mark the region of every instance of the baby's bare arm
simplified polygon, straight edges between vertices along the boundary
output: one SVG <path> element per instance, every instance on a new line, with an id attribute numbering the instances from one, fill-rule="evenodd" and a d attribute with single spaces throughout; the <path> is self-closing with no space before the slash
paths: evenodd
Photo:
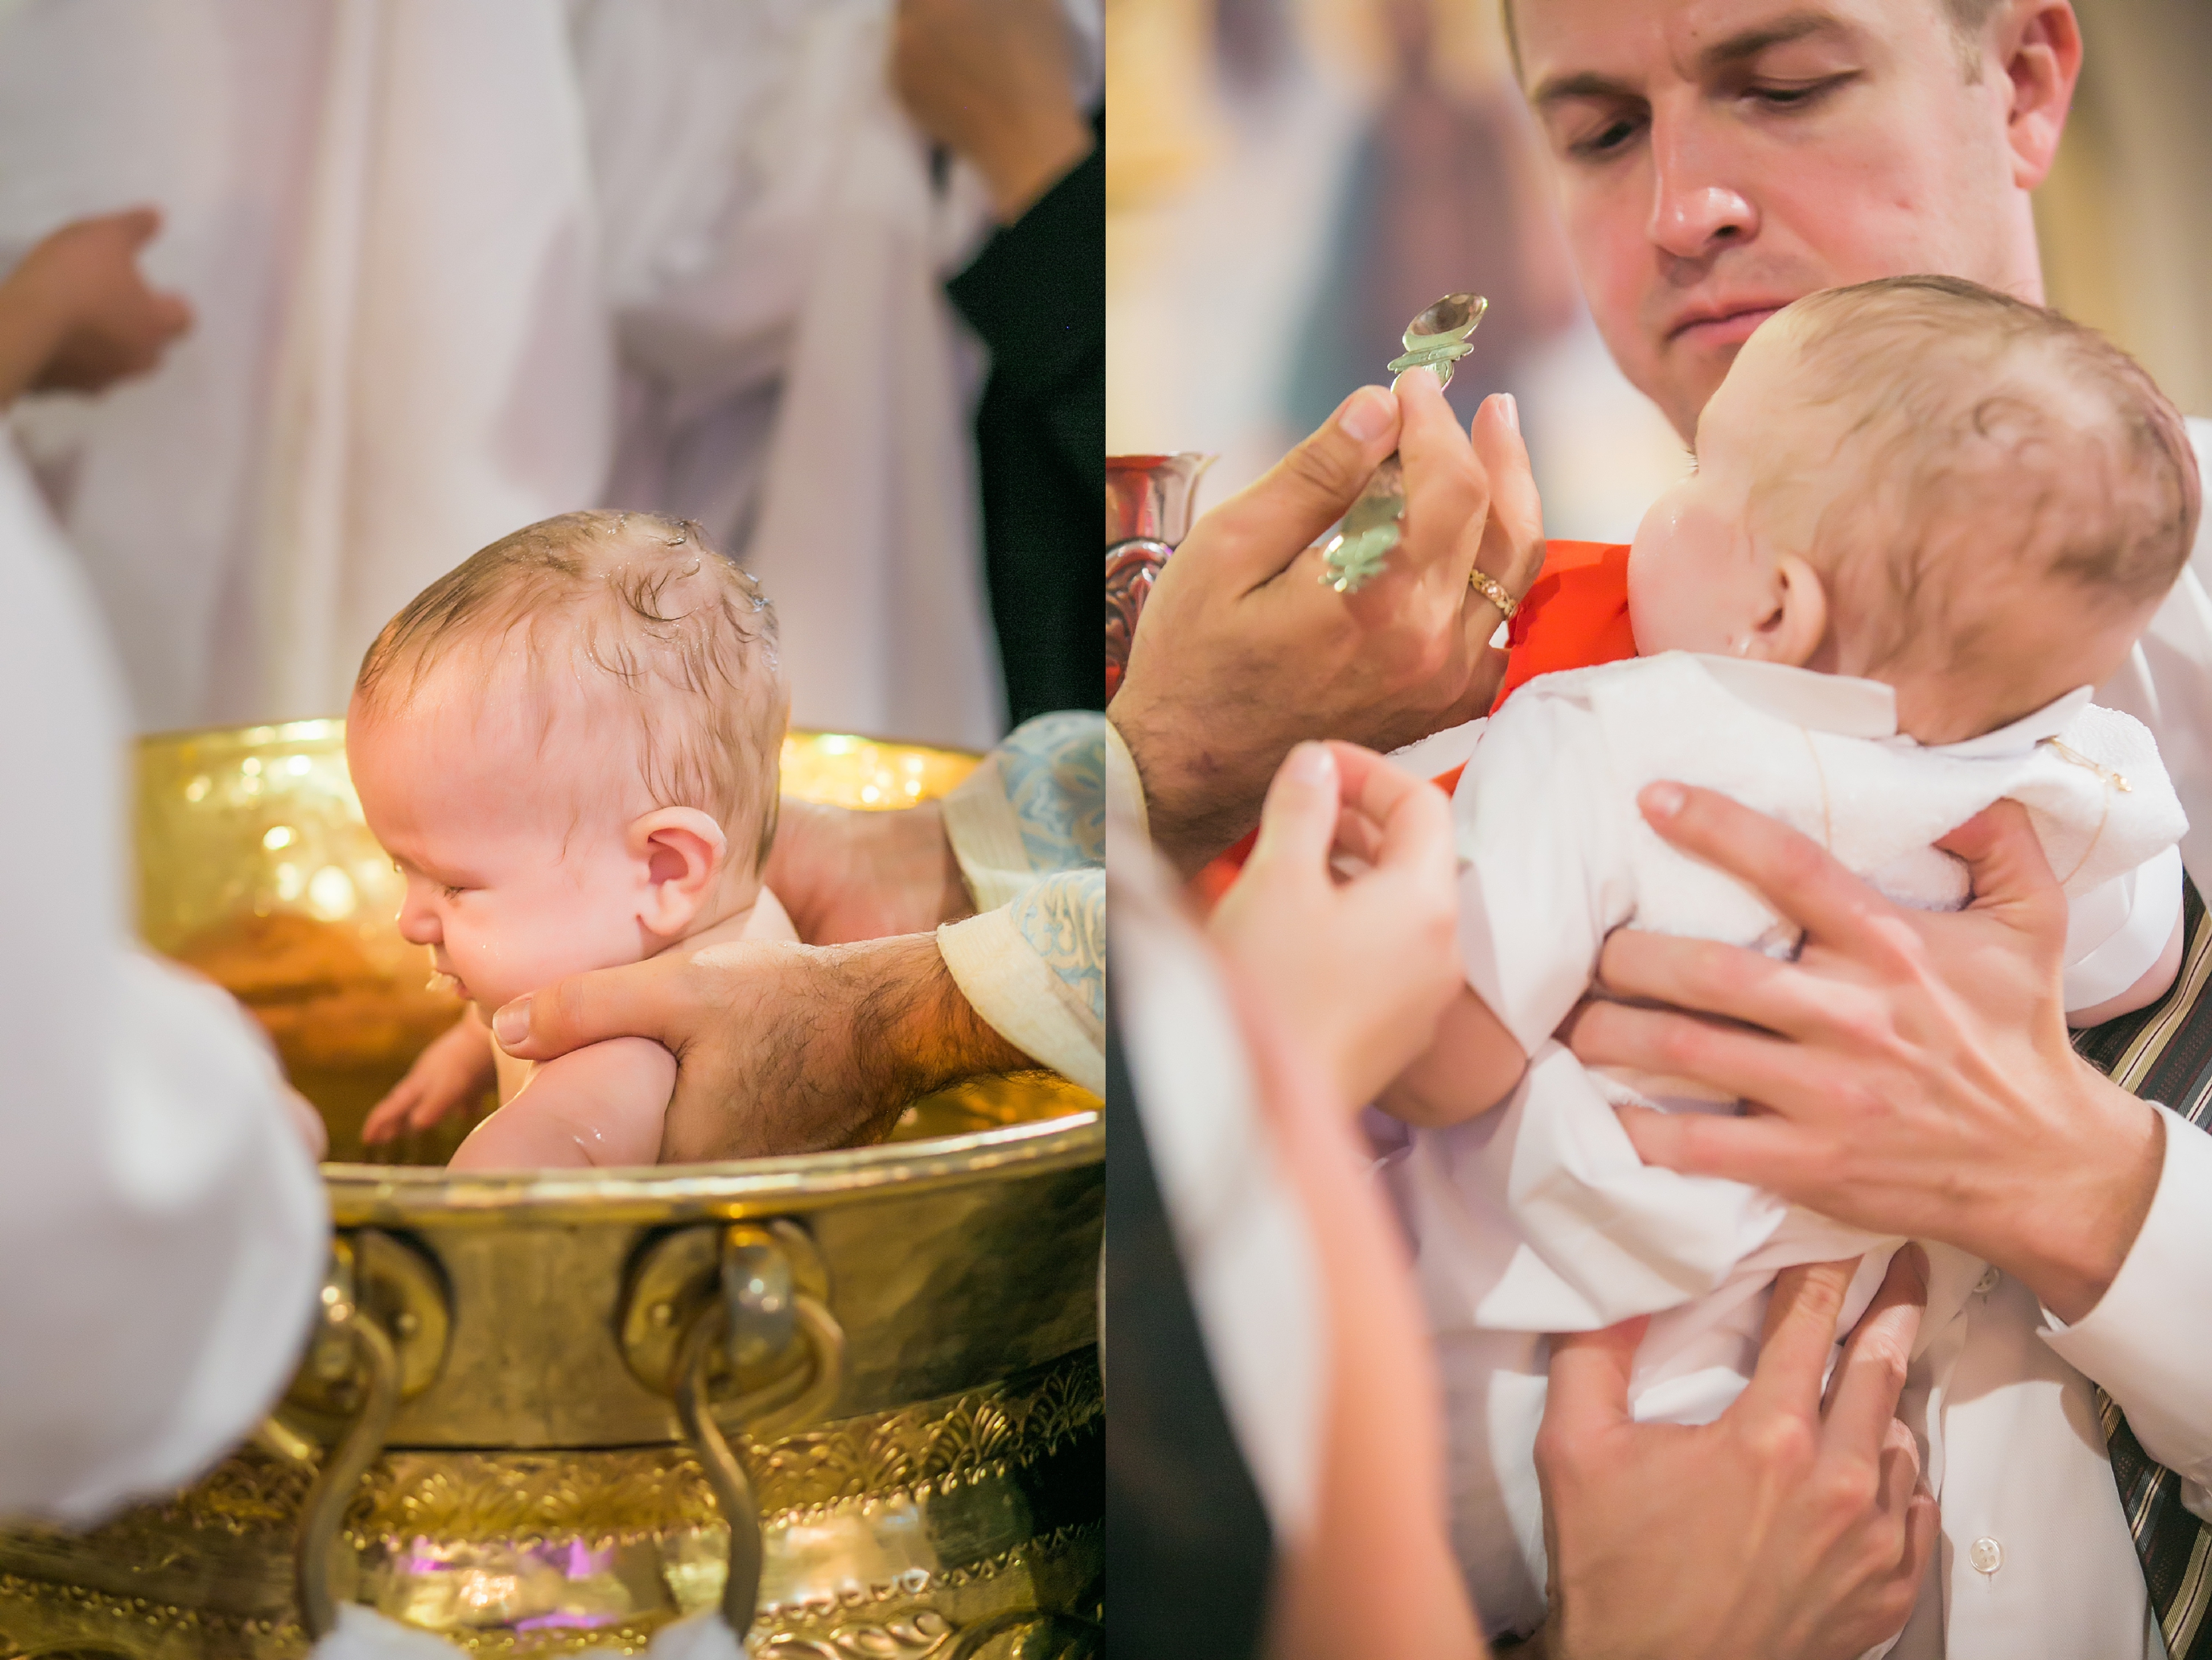
<path id="1" fill-rule="evenodd" d="M 1382 1093 L 1376 1104 L 1402 1122 L 1420 1128 L 1438 1128 L 1470 1120 L 1498 1105 L 1510 1094 L 1526 1068 L 1527 1057 L 1516 1039 L 1471 988 L 1462 987 L 1440 1018 L 1434 1043 Z"/>
<path id="2" fill-rule="evenodd" d="M 372 1146 L 392 1140 L 403 1134 L 427 1130 L 453 1113 L 471 1106 L 493 1085 L 494 1051 L 491 1036 L 472 1005 L 459 1020 L 426 1048 L 401 1081 L 374 1109 L 364 1122 L 362 1140 Z"/>
<path id="3" fill-rule="evenodd" d="M 592 1044 L 539 1065 L 515 1098 L 480 1124 L 453 1157 L 449 1169 L 479 1171 L 652 1164 L 658 1158 L 665 1110 L 674 1088 L 677 1062 L 666 1049 L 648 1040 L 625 1037 Z"/>

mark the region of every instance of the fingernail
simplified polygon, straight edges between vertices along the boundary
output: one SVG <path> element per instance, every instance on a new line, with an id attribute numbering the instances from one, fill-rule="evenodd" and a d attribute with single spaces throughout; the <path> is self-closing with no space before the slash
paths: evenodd
<path id="1" fill-rule="evenodd" d="M 1641 794 L 1641 802 L 1648 815 L 1659 818 L 1672 818 L 1681 811 L 1686 802 L 1686 794 L 1679 785 L 1668 782 L 1660 782 L 1650 786 Z"/>
<path id="2" fill-rule="evenodd" d="M 1379 387 L 1368 386 L 1360 388 L 1347 401 L 1338 417 L 1339 428 L 1358 442 L 1364 443 L 1377 438 L 1389 429 L 1396 413 L 1390 395 Z"/>
<path id="3" fill-rule="evenodd" d="M 1514 395 L 1510 393 L 1498 394 L 1501 404 L 1504 418 L 1510 428 L 1517 433 L 1520 429 L 1516 400 Z"/>
<path id="4" fill-rule="evenodd" d="M 1324 743 L 1309 741 L 1301 743 L 1293 749 L 1287 761 L 1287 769 L 1293 779 L 1302 783 L 1318 785 L 1329 781 L 1334 772 L 1334 757 Z"/>
<path id="5" fill-rule="evenodd" d="M 495 1012 L 493 1020 L 494 1037 L 502 1047 L 508 1047 L 526 1038 L 530 1031 L 529 999 L 526 995 L 502 1006 Z"/>
<path id="6" fill-rule="evenodd" d="M 1415 366 L 1402 372 L 1393 382 L 1393 388 L 1405 382 L 1410 376 L 1425 376 L 1441 394 L 1443 385 L 1442 379 L 1436 369 L 1429 365 L 1423 364 Z"/>

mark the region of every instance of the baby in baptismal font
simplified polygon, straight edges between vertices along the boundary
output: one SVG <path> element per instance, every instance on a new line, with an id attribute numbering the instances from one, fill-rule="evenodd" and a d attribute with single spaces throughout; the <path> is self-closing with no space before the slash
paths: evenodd
<path id="1" fill-rule="evenodd" d="M 495 1063 L 501 1105 L 471 1132 L 450 1163 L 459 1170 L 656 1163 L 677 1066 L 666 1049 L 642 1038 L 611 1039 L 541 1064 L 519 1061 L 495 1050 L 487 1025 L 497 1006 L 571 974 L 637 962 L 680 942 L 796 938 L 760 873 L 774 836 L 788 693 L 772 609 L 751 577 L 706 545 L 697 526 L 642 513 L 584 512 L 543 520 L 491 544 L 432 585 L 386 626 L 365 655 L 348 717 L 348 764 L 368 825 L 407 881 L 399 927 L 471 1007 L 372 1118 L 372 1136 L 429 1091 L 428 1120 L 478 1091 Z"/>
<path id="2" fill-rule="evenodd" d="M 2181 956 L 2181 811 L 2146 729 L 2089 698 L 2123 664 L 2187 559 L 2199 512 L 2197 474 L 2181 419 L 2136 364 L 2100 337 L 2052 313 L 1951 278 L 1893 278 L 1801 299 L 1752 336 L 1701 417 L 1693 471 L 1645 515 L 1627 559 L 1634 659 L 1530 678 L 1492 714 L 1454 792 L 1467 985 L 1431 1046 L 1379 1104 L 1413 1128 L 1386 1177 L 1416 1243 L 1416 1273 L 1439 1348 L 1451 1429 L 1455 1545 L 1491 1632 L 1527 1628 L 1543 1615 L 1542 1521 L 1532 1451 L 1544 1393 L 1545 1334 L 1595 1329 L 1650 1313 L 1629 1390 L 1638 1419 L 1705 1423 L 1740 1392 L 1755 1360 L 1767 1292 L 1782 1266 L 1865 1256 L 1838 1331 L 1857 1320 L 1900 1240 L 1869 1237 L 1745 1185 L 1644 1165 L 1615 1109 L 1740 1113 L 1687 1081 L 1587 1069 L 1553 1035 L 1592 984 L 1605 937 L 1623 926 L 1796 955 L 1801 932 L 1749 889 L 1662 842 L 1638 810 L 1638 792 L 1664 780 L 1714 788 L 1784 821 L 1901 905 L 1948 910 L 1972 902 L 1966 864 L 1934 844 L 2000 798 L 2023 804 L 2069 904 L 2063 982 L 2050 988 L 2078 1026 L 2144 1006 L 2170 988 Z M 1985 1266 L 1932 1245 L 1931 1306 L 1972 1289 Z"/>

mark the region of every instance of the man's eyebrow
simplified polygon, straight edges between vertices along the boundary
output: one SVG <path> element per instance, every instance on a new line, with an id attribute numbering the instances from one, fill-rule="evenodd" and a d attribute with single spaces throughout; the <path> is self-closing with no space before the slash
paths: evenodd
<path id="1" fill-rule="evenodd" d="M 1623 82 L 1592 70 L 1548 78 L 1529 94 L 1529 104 L 1540 113 L 1556 103 L 1579 99 L 1635 99 L 1642 95 L 1636 88 Z"/>
<path id="2" fill-rule="evenodd" d="M 1734 67 L 1772 47 L 1823 33 L 1847 34 L 1852 32 L 1850 25 L 1832 12 L 1808 8 L 1749 27 L 1705 48 L 1698 55 L 1699 66 L 1708 70 Z"/>
<path id="3" fill-rule="evenodd" d="M 1773 47 L 1823 33 L 1850 33 L 1851 26 L 1826 9 L 1804 9 L 1753 25 L 1704 48 L 1698 54 L 1699 67 L 1707 72 L 1736 66 Z M 1540 113 L 1559 102 L 1583 99 L 1640 99 L 1644 94 L 1631 83 L 1595 70 L 1549 76 L 1529 94 L 1529 104 Z"/>

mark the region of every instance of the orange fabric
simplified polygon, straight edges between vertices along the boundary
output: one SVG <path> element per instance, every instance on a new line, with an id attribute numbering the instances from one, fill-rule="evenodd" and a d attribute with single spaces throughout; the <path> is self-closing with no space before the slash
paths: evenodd
<path id="1" fill-rule="evenodd" d="M 1540 674 L 1596 666 L 1633 657 L 1637 652 L 1629 619 L 1626 577 L 1629 546 L 1583 542 L 1549 541 L 1542 572 L 1531 587 L 1509 629 L 1510 655 L 1507 673 L 1492 707 L 1493 713 L 1522 684 Z"/>
<path id="2" fill-rule="evenodd" d="M 1637 654 L 1629 621 L 1626 585 L 1628 545 L 1547 540 L 1544 564 L 1509 628 L 1510 656 L 1506 675 L 1492 708 L 1494 712 L 1521 684 L 1540 674 L 1621 660 Z M 1256 830 L 1200 871 L 1189 885 L 1200 909 L 1209 911 L 1240 873 L 1256 840 Z M 1452 793 L 1464 768 L 1463 763 L 1432 781 L 1448 795 Z"/>

